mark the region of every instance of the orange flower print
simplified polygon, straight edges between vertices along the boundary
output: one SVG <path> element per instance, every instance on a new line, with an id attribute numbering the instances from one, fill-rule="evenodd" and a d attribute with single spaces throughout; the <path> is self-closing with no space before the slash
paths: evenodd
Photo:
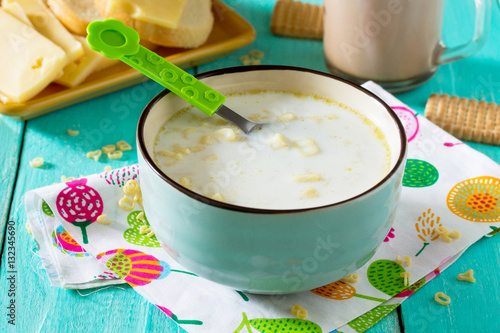
<path id="1" fill-rule="evenodd" d="M 440 222 L 440 217 L 431 212 L 430 207 L 428 210 L 423 212 L 421 216 L 419 216 L 415 225 L 418 236 L 424 243 L 423 247 L 421 249 L 416 255 L 417 256 L 424 250 L 426 246 L 430 244 L 430 242 L 435 240 L 439 238 L 439 234 L 436 229 L 443 225 Z"/>
<path id="2" fill-rule="evenodd" d="M 456 215 L 469 221 L 476 222 L 491 223 L 500 221 L 500 207 L 499 203 L 500 197 L 500 179 L 486 176 L 469 179 L 461 182 L 454 186 L 450 191 L 447 198 L 447 204 L 449 209 Z"/>

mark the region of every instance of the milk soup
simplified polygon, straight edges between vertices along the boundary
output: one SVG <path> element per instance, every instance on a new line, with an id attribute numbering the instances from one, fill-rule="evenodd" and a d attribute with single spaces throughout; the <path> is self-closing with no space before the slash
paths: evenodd
<path id="1" fill-rule="evenodd" d="M 248 119 L 266 124 L 263 128 L 246 135 L 238 128 L 216 115 L 209 117 L 192 107 L 181 110 L 169 119 L 156 136 L 154 148 L 154 161 L 166 175 L 186 188 L 204 196 L 220 201 L 240 206 L 264 209 L 298 209 L 322 206 L 346 200 L 364 192 L 382 180 L 389 173 L 391 158 L 389 147 L 383 133 L 368 117 L 342 104 L 319 96 L 277 91 L 252 91 L 227 95 L 226 105 Z"/>

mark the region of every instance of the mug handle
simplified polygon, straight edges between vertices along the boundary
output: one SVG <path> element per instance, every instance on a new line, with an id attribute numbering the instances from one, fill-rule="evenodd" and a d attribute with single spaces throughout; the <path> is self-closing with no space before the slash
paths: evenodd
<path id="1" fill-rule="evenodd" d="M 465 44 L 449 48 L 443 45 L 441 53 L 437 60 L 437 64 L 440 65 L 467 58 L 475 53 L 483 47 L 489 35 L 491 18 L 491 0 L 474 0 L 476 7 L 476 15 L 474 36 L 473 36 L 472 40 Z"/>

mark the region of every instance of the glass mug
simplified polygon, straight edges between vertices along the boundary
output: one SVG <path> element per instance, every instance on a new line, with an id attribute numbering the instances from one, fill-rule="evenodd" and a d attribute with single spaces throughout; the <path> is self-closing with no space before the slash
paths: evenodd
<path id="1" fill-rule="evenodd" d="M 431 78 L 437 70 L 438 66 L 470 56 L 476 52 L 484 45 L 489 33 L 491 14 L 491 0 L 475 0 L 476 8 L 476 19 L 474 36 L 470 42 L 456 47 L 446 48 L 441 41 L 444 6 L 444 0 L 324 0 L 325 13 L 324 20 L 324 51 L 326 66 L 331 73 L 348 79 L 357 83 L 373 80 L 389 91 L 395 93 L 405 92 L 414 88 Z"/>

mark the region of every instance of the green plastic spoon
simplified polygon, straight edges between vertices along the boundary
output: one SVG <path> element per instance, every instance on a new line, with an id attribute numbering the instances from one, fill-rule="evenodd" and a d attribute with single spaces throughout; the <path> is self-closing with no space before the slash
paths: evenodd
<path id="1" fill-rule="evenodd" d="M 136 31 L 117 20 L 109 19 L 102 21 L 94 21 L 87 26 L 87 42 L 92 49 L 111 59 L 118 59 L 159 83 L 192 105 L 210 116 L 216 113 L 223 118 L 233 123 L 240 128 L 247 134 L 262 125 L 249 121 L 224 105 L 226 97 L 160 56 L 139 44 L 140 38 Z"/>

